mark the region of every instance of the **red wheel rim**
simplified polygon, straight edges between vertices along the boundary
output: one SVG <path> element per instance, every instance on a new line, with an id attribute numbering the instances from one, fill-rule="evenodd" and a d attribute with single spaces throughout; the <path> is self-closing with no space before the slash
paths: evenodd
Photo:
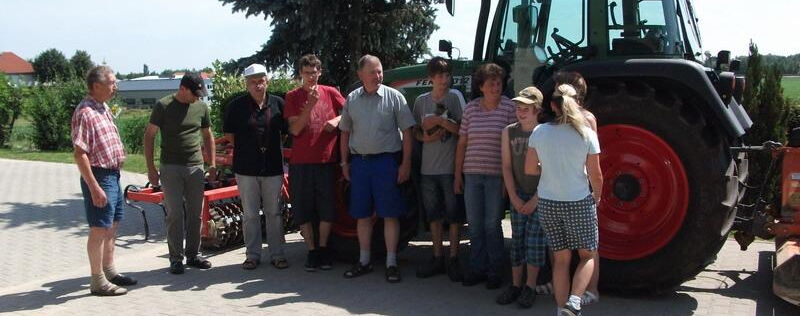
<path id="1" fill-rule="evenodd" d="M 688 182 L 683 164 L 670 145 L 653 133 L 642 128 L 629 125 L 617 124 L 601 126 L 599 130 L 599 139 L 602 149 L 600 160 L 604 180 L 602 197 L 598 210 L 600 253 L 602 257 L 617 260 L 631 260 L 641 258 L 656 252 L 667 244 L 675 235 L 681 227 L 687 211 L 689 199 Z"/>

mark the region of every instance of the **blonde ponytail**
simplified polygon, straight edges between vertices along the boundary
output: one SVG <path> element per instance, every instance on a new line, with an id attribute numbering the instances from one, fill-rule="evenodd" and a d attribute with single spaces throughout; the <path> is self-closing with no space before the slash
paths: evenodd
<path id="1" fill-rule="evenodd" d="M 586 119 L 580 110 L 580 106 L 576 99 L 578 94 L 575 88 L 568 84 L 562 84 L 557 87 L 553 94 L 555 103 L 560 111 L 560 115 L 555 118 L 555 122 L 559 124 L 570 124 L 584 139 L 586 136 L 583 128 L 587 125 Z"/>

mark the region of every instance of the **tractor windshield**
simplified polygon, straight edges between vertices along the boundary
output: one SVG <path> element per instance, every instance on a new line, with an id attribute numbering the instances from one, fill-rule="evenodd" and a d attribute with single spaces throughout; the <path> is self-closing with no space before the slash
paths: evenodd
<path id="1" fill-rule="evenodd" d="M 682 55 L 684 51 L 684 46 L 681 39 L 675 1 L 671 0 L 607 0 L 608 8 L 608 36 L 609 40 L 608 47 L 610 55 Z"/>
<path id="2" fill-rule="evenodd" d="M 486 58 L 499 64 L 510 72 L 513 92 L 532 84 L 532 75 L 535 68 L 547 62 L 559 63 L 577 60 L 583 57 L 576 51 L 581 47 L 586 47 L 586 0 L 510 0 L 502 1 L 496 13 Z"/>

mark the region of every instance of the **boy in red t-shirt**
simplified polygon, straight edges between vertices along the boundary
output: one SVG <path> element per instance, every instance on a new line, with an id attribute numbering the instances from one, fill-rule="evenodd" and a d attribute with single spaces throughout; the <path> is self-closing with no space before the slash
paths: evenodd
<path id="1" fill-rule="evenodd" d="M 317 84 L 321 71 L 321 61 L 313 54 L 302 56 L 298 62 L 299 72 L 303 82 L 302 86 L 287 93 L 284 115 L 289 123 L 289 131 L 293 136 L 292 153 L 289 163 L 290 188 L 292 196 L 301 197 L 292 200 L 292 208 L 295 222 L 299 224 L 309 250 L 305 267 L 305 271 L 327 270 L 332 268 L 332 256 L 327 247 L 327 242 L 335 216 L 334 186 L 337 173 L 335 164 L 340 160 L 336 148 L 339 135 L 337 127 L 345 100 L 336 88 Z M 319 221 L 319 243 L 316 247 L 313 225 Z"/>

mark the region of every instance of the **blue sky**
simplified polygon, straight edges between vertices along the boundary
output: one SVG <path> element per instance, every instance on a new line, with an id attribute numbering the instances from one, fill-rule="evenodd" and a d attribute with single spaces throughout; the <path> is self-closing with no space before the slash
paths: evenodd
<path id="1" fill-rule="evenodd" d="M 142 71 L 142 64 L 148 64 L 151 70 L 183 68 L 201 68 L 209 65 L 215 59 L 226 60 L 253 54 L 269 37 L 268 25 L 263 16 L 246 18 L 243 13 L 231 14 L 231 8 L 216 0 L 141 0 L 131 1 L 109 0 L 0 0 L 4 13 L 0 23 L 0 51 L 12 51 L 24 58 L 31 59 L 47 48 L 58 48 L 69 58 L 78 49 L 86 50 L 98 64 L 104 60 L 118 71 L 125 73 Z M 759 2 L 740 0 L 694 0 L 706 49 L 715 53 L 721 49 L 732 50 L 736 56 L 746 54 L 750 38 L 755 39 L 762 52 L 784 55 L 800 53 L 800 43 L 795 34 L 800 28 L 800 0 L 768 0 Z M 449 17 L 441 4 L 437 20 L 441 28 L 432 35 L 429 43 L 435 56 L 438 39 L 451 39 L 464 58 L 472 56 L 473 34 L 479 4 L 479 0 L 463 0 L 456 3 L 456 17 Z"/>

